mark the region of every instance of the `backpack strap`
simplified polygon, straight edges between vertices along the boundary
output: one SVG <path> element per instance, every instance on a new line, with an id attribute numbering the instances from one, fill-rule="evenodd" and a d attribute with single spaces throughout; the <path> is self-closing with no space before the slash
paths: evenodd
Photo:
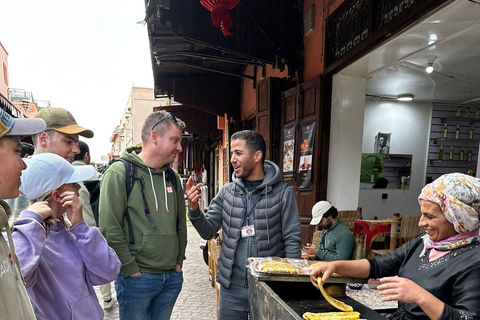
<path id="1" fill-rule="evenodd" d="M 125 159 L 121 158 L 120 160 L 124 164 L 125 168 L 126 178 L 126 184 L 127 202 L 130 195 L 133 189 L 136 180 L 140 180 L 141 184 L 141 189 L 142 197 L 144 205 L 144 210 L 151 227 L 155 227 L 155 224 L 149 210 L 148 204 L 145 196 L 144 189 L 145 184 L 143 178 L 137 175 L 137 166 L 133 163 Z M 132 224 L 130 216 L 128 209 L 128 202 L 124 213 L 125 219 L 126 219 L 129 233 L 129 243 L 134 244 L 133 229 Z"/>
<path id="2" fill-rule="evenodd" d="M 149 222 L 151 226 L 151 227 L 155 227 L 155 224 L 152 217 L 151 216 L 148 205 L 145 195 L 144 191 L 144 187 L 145 183 L 143 178 L 141 177 L 137 177 L 137 179 L 139 179 L 141 183 L 141 189 L 144 206 L 145 213 Z M 136 168 L 136 167 L 133 163 L 132 166 Z M 136 170 L 135 171 L 136 173 Z"/>
<path id="3" fill-rule="evenodd" d="M 129 235 L 129 243 L 134 244 L 133 230 L 131 221 L 128 209 L 128 200 L 129 196 L 131 193 L 135 182 L 136 174 L 136 167 L 131 162 L 121 158 L 120 161 L 124 164 L 125 170 L 126 185 L 127 201 L 127 205 L 124 214 L 127 223 Z"/>
<path id="4" fill-rule="evenodd" d="M 166 181 L 171 182 L 174 188 L 174 190 L 177 190 L 177 180 L 175 176 L 175 174 L 172 168 L 169 166 L 165 172 L 165 177 Z"/>

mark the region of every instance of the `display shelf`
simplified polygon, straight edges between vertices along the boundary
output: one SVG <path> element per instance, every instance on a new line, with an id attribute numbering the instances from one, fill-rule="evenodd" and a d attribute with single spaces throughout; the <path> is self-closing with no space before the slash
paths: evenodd
<path id="1" fill-rule="evenodd" d="M 449 117 L 447 118 L 441 118 L 441 123 L 468 123 L 471 125 L 480 122 L 480 119 L 472 118 L 453 117 Z"/>
<path id="2" fill-rule="evenodd" d="M 438 162 L 450 163 L 455 164 L 460 164 L 473 165 L 477 162 L 476 161 L 458 160 L 453 160 L 433 159 L 429 159 L 430 164 L 432 164 Z"/>
<path id="3" fill-rule="evenodd" d="M 478 106 L 461 106 L 460 117 L 456 117 L 458 110 L 458 106 L 434 104 L 432 111 L 432 119 L 431 124 L 426 176 L 428 181 L 433 181 L 444 173 L 459 172 L 469 173 L 473 171 L 478 159 L 480 134 L 478 128 L 480 124 L 480 119 L 475 116 L 480 113 Z M 454 158 L 449 160 L 449 151 L 453 149 Z M 438 159 L 441 148 L 443 148 L 443 159 Z M 463 148 L 464 153 L 463 160 L 460 160 L 460 153 Z M 466 113 L 466 108 L 470 108 L 469 117 L 465 117 Z M 443 137 L 445 128 L 447 126 L 447 137 Z M 471 161 L 468 161 L 468 155 L 470 151 Z M 474 127 L 474 132 L 470 131 Z M 455 130 L 460 130 L 457 134 Z"/>
<path id="4" fill-rule="evenodd" d="M 472 139 L 464 139 L 458 138 L 460 139 L 455 139 L 439 137 L 440 138 L 432 138 L 434 144 L 439 144 L 437 143 L 441 141 L 450 142 L 456 142 L 454 141 L 461 142 L 468 142 L 477 143 L 478 145 L 478 140 Z"/>

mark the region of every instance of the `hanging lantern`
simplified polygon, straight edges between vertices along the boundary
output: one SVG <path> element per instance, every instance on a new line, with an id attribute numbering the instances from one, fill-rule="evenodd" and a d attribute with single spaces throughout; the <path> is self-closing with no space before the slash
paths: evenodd
<path id="1" fill-rule="evenodd" d="M 211 11 L 212 23 L 215 26 L 221 29 L 223 34 L 226 36 L 232 35 L 228 30 L 233 24 L 229 12 L 232 9 L 238 4 L 240 0 L 200 0 L 200 2 L 207 10 Z"/>

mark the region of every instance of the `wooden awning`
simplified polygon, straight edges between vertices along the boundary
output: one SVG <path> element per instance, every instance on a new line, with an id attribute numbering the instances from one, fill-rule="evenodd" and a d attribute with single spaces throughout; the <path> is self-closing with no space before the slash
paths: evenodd
<path id="1" fill-rule="evenodd" d="M 165 110 L 172 113 L 186 124 L 185 131 L 198 135 L 205 138 L 210 138 L 213 140 L 217 139 L 221 135 L 221 131 L 217 129 L 217 116 L 200 110 L 194 109 L 184 106 L 168 106 L 164 107 L 157 107 L 152 110 L 155 111 Z"/>
<path id="2" fill-rule="evenodd" d="M 0 104 L 1 108 L 7 111 L 7 113 L 16 118 L 25 118 L 24 114 L 13 105 L 13 103 L 8 100 L 4 95 L 0 93 Z"/>
<path id="3" fill-rule="evenodd" d="M 153 0 L 146 0 L 146 7 L 151 16 L 147 20 L 156 97 L 171 95 L 178 101 L 193 108 L 222 115 L 229 109 L 228 115 L 235 113 L 239 115 L 239 111 L 232 112 L 232 109 L 239 109 L 240 103 L 241 80 L 245 78 L 250 79 L 253 86 L 256 87 L 256 78 L 251 74 L 245 74 L 245 67 L 250 66 L 265 72 L 265 64 L 270 64 L 282 70 L 287 66 L 292 76 L 296 71 L 303 72 L 303 36 L 302 32 L 303 4 L 301 0 L 286 1 L 266 0 L 245 0 L 230 11 L 233 27 L 229 29 L 233 36 L 225 37 L 220 30 L 212 25 L 210 10 L 206 10 L 198 0 L 176 0 L 164 1 L 152 7 Z"/>

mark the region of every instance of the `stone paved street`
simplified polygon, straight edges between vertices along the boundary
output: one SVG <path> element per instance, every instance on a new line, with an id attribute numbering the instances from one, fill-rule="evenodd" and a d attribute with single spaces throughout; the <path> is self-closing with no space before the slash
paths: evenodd
<path id="1" fill-rule="evenodd" d="M 183 268 L 184 276 L 184 282 L 182 290 L 178 298 L 173 311 L 171 320 L 212 320 L 216 319 L 216 298 L 215 289 L 211 286 L 208 274 L 208 267 L 203 260 L 202 250 L 200 250 L 198 245 L 200 238 L 193 226 L 188 225 L 188 244 L 186 250 L 186 254 L 187 258 L 184 262 Z M 111 310 L 105 310 L 104 320 L 118 320 L 118 303 Z M 97 287 L 96 286 L 97 295 L 101 304 L 103 303 Z"/>

